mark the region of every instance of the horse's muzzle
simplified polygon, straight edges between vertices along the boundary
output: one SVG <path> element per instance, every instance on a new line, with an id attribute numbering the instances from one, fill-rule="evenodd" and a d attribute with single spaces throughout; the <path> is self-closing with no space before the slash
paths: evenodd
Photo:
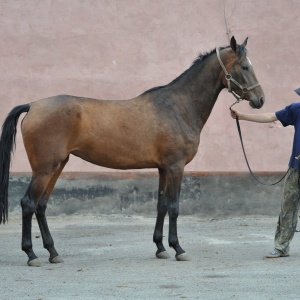
<path id="1" fill-rule="evenodd" d="M 249 102 L 250 106 L 253 108 L 260 109 L 264 104 L 265 100 L 263 96 L 261 96 L 258 101 L 255 101 L 251 99 Z"/>

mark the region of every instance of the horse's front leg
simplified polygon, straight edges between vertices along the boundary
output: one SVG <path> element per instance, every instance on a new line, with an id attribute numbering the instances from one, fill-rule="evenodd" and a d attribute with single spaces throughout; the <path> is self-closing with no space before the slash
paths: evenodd
<path id="1" fill-rule="evenodd" d="M 169 168 L 167 175 L 167 188 L 166 193 L 168 209 L 169 219 L 169 246 L 173 248 L 176 252 L 175 258 L 179 261 L 185 261 L 189 260 L 189 259 L 185 251 L 181 247 L 179 243 L 177 232 L 177 220 L 179 213 L 179 199 L 180 193 L 183 174 L 183 167 L 177 166 Z"/>
<path id="2" fill-rule="evenodd" d="M 157 216 L 155 228 L 153 238 L 153 240 L 157 247 L 156 256 L 158 258 L 160 258 L 165 259 L 170 257 L 163 244 L 163 231 L 164 219 L 167 212 L 167 199 L 165 193 L 166 195 L 166 173 L 165 171 L 160 169 L 159 172 L 159 184 L 158 195 L 157 212 Z"/>
<path id="3" fill-rule="evenodd" d="M 165 249 L 163 245 L 163 229 L 164 219 L 167 211 L 169 215 L 169 246 L 173 248 L 176 252 L 175 256 L 177 260 L 184 261 L 189 259 L 185 252 L 181 247 L 178 240 L 177 231 L 177 219 L 179 212 L 179 198 L 183 173 L 183 166 L 178 165 L 172 167 L 159 170 L 160 177 L 159 178 L 158 205 L 157 203 L 157 219 L 153 239 L 157 246 L 157 250 L 156 255 L 159 258 L 169 258 L 169 255 Z"/>

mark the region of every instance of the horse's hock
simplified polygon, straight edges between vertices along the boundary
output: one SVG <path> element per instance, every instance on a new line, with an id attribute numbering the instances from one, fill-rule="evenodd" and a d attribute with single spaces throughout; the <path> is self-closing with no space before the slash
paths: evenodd
<path id="1" fill-rule="evenodd" d="M 156 215 L 158 174 L 154 172 L 148 173 L 117 172 L 115 173 L 66 173 L 61 176 L 56 185 L 48 205 L 47 215 L 56 215 L 89 212 L 98 214 L 131 213 Z M 180 213 L 185 215 L 196 214 L 206 216 L 249 215 L 254 214 L 277 215 L 281 197 L 282 183 L 272 187 L 260 185 L 251 179 L 249 173 L 186 173 L 184 177 L 181 192 Z M 21 208 L 19 203 L 30 181 L 31 174 L 16 174 L 11 174 L 9 187 L 10 203 L 10 212 L 19 212 Z M 258 174 L 262 180 L 271 182 L 280 177 L 281 173 Z"/>

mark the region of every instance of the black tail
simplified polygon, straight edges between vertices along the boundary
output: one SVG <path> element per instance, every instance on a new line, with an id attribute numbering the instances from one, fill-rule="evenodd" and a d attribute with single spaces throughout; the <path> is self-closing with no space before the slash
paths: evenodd
<path id="1" fill-rule="evenodd" d="M 2 132 L 0 142 L 0 224 L 6 222 L 8 217 L 8 195 L 9 173 L 11 161 L 11 155 L 14 150 L 15 146 L 15 139 L 17 131 L 17 125 L 19 117 L 21 113 L 28 112 L 30 108 L 30 104 L 24 104 L 16 107 L 9 113 L 2 126 Z"/>

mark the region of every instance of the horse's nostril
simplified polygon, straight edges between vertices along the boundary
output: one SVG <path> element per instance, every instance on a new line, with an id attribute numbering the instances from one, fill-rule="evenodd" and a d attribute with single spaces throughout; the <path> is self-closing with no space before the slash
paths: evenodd
<path id="1" fill-rule="evenodd" d="M 264 103 L 264 97 L 261 97 L 259 101 L 260 105 L 262 106 Z"/>

